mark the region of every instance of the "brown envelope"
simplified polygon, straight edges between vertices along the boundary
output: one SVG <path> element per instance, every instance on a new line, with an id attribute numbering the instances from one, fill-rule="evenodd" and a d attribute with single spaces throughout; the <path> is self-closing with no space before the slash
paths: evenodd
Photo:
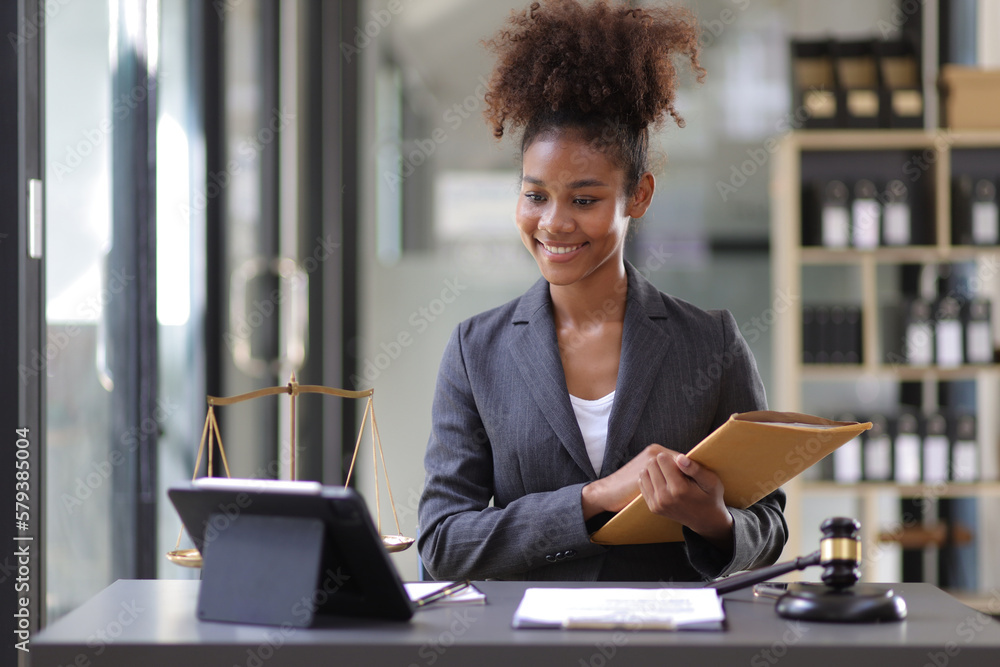
<path id="1" fill-rule="evenodd" d="M 724 496 L 726 505 L 740 509 L 750 506 L 870 427 L 871 423 L 833 421 L 816 416 L 791 412 L 755 411 L 732 415 L 724 424 L 710 434 L 687 454 L 693 460 L 714 471 L 720 478 L 725 488 Z M 591 535 L 591 542 L 605 545 L 657 543 L 683 540 L 681 525 L 670 519 L 652 513 L 640 494 L 601 528 Z"/>

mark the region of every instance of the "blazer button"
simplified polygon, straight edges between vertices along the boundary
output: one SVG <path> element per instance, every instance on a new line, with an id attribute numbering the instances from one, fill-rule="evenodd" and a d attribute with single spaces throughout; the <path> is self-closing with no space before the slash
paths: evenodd
<path id="1" fill-rule="evenodd" d="M 575 550 L 566 550 L 568 551 L 564 552 L 566 557 L 569 558 L 574 557 L 576 554 Z"/>
<path id="2" fill-rule="evenodd" d="M 553 554 L 549 554 L 545 556 L 545 559 L 549 562 L 556 562 L 556 556 L 552 555 Z"/>

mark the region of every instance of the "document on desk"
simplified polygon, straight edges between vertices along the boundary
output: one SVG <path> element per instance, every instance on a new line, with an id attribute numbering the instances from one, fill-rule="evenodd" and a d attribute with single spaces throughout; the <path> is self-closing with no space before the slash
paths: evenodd
<path id="1" fill-rule="evenodd" d="M 434 602 L 435 606 L 457 604 L 486 604 L 486 597 L 476 586 L 471 585 L 461 590 Z M 404 582 L 404 587 L 410 598 L 414 601 L 424 596 L 430 595 L 454 582 Z"/>
<path id="2" fill-rule="evenodd" d="M 516 628 L 607 629 L 641 630 L 723 629 L 724 614 L 721 601 L 713 588 L 528 588 L 514 615 L 512 625 Z"/>

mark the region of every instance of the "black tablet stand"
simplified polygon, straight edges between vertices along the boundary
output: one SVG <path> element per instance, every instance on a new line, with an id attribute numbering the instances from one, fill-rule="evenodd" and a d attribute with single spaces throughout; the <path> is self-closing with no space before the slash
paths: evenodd
<path id="1" fill-rule="evenodd" d="M 197 610 L 198 618 L 202 620 L 285 626 L 306 627 L 313 625 L 318 605 L 317 593 L 328 586 L 321 582 L 325 528 L 320 519 L 243 514 L 230 518 L 225 514 L 213 514 L 209 522 L 203 552 L 203 570 Z"/>

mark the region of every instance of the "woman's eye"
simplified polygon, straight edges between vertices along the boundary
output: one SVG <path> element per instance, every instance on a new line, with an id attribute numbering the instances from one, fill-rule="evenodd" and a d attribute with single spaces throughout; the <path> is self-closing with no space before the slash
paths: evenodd
<path id="1" fill-rule="evenodd" d="M 594 199 L 578 198 L 574 200 L 576 204 L 580 205 L 585 206 L 595 203 L 597 200 Z"/>
<path id="2" fill-rule="evenodd" d="M 544 196 L 536 193 L 526 193 L 524 196 L 529 202 L 536 203 L 544 201 Z"/>

